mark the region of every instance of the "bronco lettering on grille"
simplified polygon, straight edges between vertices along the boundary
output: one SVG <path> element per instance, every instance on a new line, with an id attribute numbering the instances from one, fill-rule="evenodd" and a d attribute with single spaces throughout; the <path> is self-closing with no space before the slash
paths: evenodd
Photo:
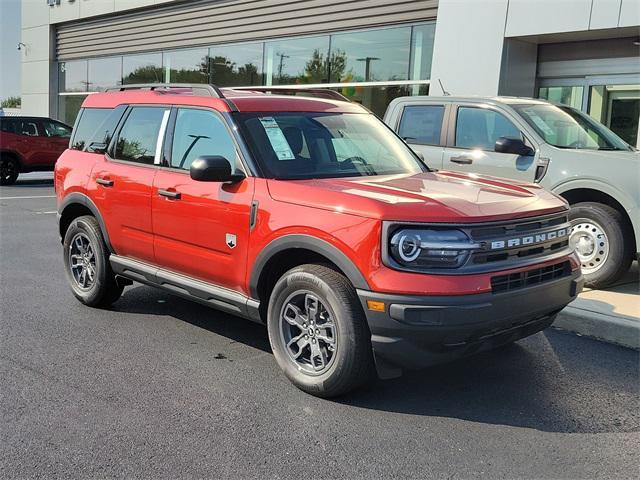
<path id="1" fill-rule="evenodd" d="M 519 237 L 510 238 L 505 240 L 497 240 L 491 242 L 491 250 L 501 249 L 522 246 L 534 245 L 540 243 L 557 239 L 560 239 L 568 235 L 568 230 L 564 228 L 558 230 L 544 233 L 540 233 Z"/>

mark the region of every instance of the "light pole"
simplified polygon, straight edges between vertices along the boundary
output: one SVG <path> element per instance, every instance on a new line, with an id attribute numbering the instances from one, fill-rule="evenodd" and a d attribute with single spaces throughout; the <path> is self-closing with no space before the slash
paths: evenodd
<path id="1" fill-rule="evenodd" d="M 356 59 L 357 61 L 361 61 L 365 62 L 365 81 L 370 81 L 370 66 L 372 61 L 376 61 L 381 59 L 377 57 L 370 57 L 368 56 L 366 57 Z"/>

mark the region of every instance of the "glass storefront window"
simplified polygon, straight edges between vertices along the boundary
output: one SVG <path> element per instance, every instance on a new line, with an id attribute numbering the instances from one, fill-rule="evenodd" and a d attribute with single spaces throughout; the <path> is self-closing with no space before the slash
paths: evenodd
<path id="1" fill-rule="evenodd" d="M 559 103 L 581 109 L 584 87 L 582 86 L 553 86 L 549 87 L 540 87 L 538 97 L 555 103 Z"/>
<path id="2" fill-rule="evenodd" d="M 415 85 L 401 85 L 354 87 L 335 88 L 331 89 L 340 93 L 351 101 L 359 103 L 366 107 L 380 118 L 383 118 L 386 108 L 393 99 L 403 96 L 420 95 L 427 95 L 429 86 L 424 84 L 419 84 Z"/>
<path id="3" fill-rule="evenodd" d="M 400 27 L 362 31 L 350 33 L 331 35 L 331 82 L 362 82 L 404 80 L 408 80 L 411 37 L 411 27 Z"/>
<path id="4" fill-rule="evenodd" d="M 58 98 L 58 120 L 59 120 L 68 125 L 73 126 L 76 118 L 83 102 L 87 95 L 60 95 Z"/>
<path id="5" fill-rule="evenodd" d="M 164 82 L 169 83 L 209 83 L 208 49 L 189 49 L 185 50 L 168 51 L 163 53 L 162 58 L 164 74 Z"/>
<path id="6" fill-rule="evenodd" d="M 88 91 L 100 91 L 106 88 L 121 85 L 122 81 L 122 57 L 116 57 L 105 58 L 89 60 L 88 65 Z"/>
<path id="7" fill-rule="evenodd" d="M 314 37 L 279 40 L 265 43 L 265 56 L 264 67 L 267 85 L 308 84 L 327 83 L 328 78 L 328 66 L 329 36 Z"/>
<path id="8" fill-rule="evenodd" d="M 256 86 L 263 85 L 263 43 L 253 43 L 249 44 L 221 45 L 209 48 L 211 80 L 214 84 L 225 87 L 238 86 Z"/>
<path id="9" fill-rule="evenodd" d="M 594 119 L 607 126 L 622 139 L 629 144 L 636 147 L 640 146 L 639 126 L 640 114 L 640 85 L 601 85 L 601 86 L 590 86 L 588 113 Z"/>
<path id="10" fill-rule="evenodd" d="M 430 24 L 419 25 L 412 27 L 411 55 L 410 68 L 410 80 L 425 80 L 430 79 L 435 32 L 435 23 Z"/>
<path id="11" fill-rule="evenodd" d="M 132 55 L 123 57 L 123 75 L 122 84 L 149 83 L 160 83 L 163 81 L 162 62 L 162 53 L 153 53 L 151 54 Z"/>
<path id="12" fill-rule="evenodd" d="M 87 60 L 80 60 L 78 61 L 68 61 L 59 63 L 59 91 L 64 92 L 83 92 L 87 91 L 87 85 L 88 81 L 87 76 Z"/>

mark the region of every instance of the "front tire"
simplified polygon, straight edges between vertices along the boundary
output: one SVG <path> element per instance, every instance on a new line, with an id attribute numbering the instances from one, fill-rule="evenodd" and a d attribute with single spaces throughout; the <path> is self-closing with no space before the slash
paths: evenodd
<path id="1" fill-rule="evenodd" d="M 326 398 L 344 394 L 355 389 L 372 377 L 373 369 L 373 358 L 368 326 L 354 288 L 343 275 L 324 265 L 309 264 L 294 268 L 283 275 L 275 285 L 269 301 L 267 324 L 270 342 L 277 363 L 292 383 L 302 390 L 313 395 Z"/>
<path id="2" fill-rule="evenodd" d="M 583 202 L 572 205 L 569 216 L 572 225 L 570 238 L 570 242 L 578 254 L 585 279 L 585 285 L 592 288 L 602 288 L 615 282 L 629 270 L 633 257 L 631 235 L 622 215 L 619 211 L 607 205 L 593 202 Z"/>
<path id="3" fill-rule="evenodd" d="M 19 164 L 14 158 L 6 156 L 2 156 L 0 159 L 0 185 L 13 185 L 16 181 L 19 175 Z"/>
<path id="4" fill-rule="evenodd" d="M 95 307 L 108 307 L 121 296 L 124 286 L 117 282 L 110 266 L 106 246 L 97 220 L 91 216 L 82 216 L 73 220 L 66 232 L 63 244 L 63 255 L 66 275 L 73 293 L 78 300 L 88 306 Z"/>

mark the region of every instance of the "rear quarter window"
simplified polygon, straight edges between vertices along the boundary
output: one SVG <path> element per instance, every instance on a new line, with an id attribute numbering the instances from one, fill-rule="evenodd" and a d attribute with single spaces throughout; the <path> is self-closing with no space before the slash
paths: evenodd
<path id="1" fill-rule="evenodd" d="M 110 120 L 115 109 L 105 108 L 83 108 L 80 113 L 75 127 L 73 133 L 70 148 L 77 150 L 85 151 L 93 142 L 106 143 L 115 128 L 117 121 Z"/>

